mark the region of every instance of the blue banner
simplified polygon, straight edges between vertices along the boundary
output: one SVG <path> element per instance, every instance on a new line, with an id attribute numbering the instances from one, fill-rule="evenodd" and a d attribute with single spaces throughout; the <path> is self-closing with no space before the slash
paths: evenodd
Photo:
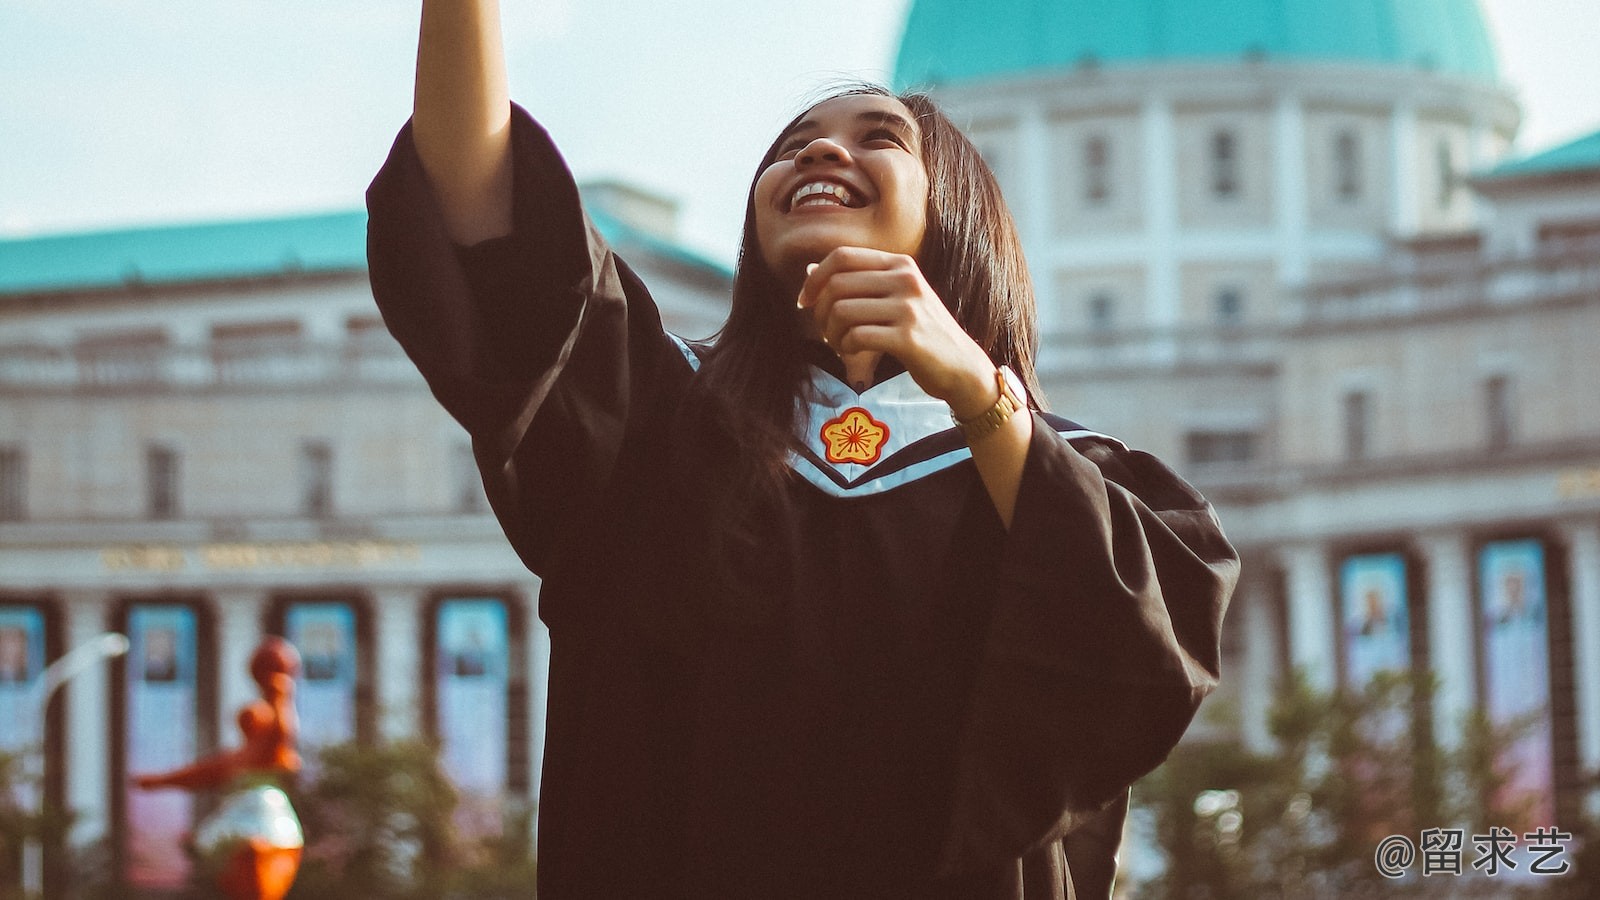
<path id="1" fill-rule="evenodd" d="M 322 747 L 354 741 L 357 735 L 356 698 L 358 672 L 355 610 L 350 604 L 339 602 L 306 602 L 289 605 L 285 617 L 285 636 L 301 653 L 302 671 L 296 694 L 300 749 L 308 767 L 308 774 L 314 774 L 316 751 Z"/>
<path id="2" fill-rule="evenodd" d="M 39 680 L 45 665 L 44 615 L 37 607 L 24 605 L 2 604 L 0 608 L 0 724 L 0 752 L 20 756 L 43 752 L 44 722 Z M 33 785 L 18 783 L 13 786 L 13 800 L 23 809 L 35 809 L 38 797 Z"/>
<path id="3" fill-rule="evenodd" d="M 1492 722 L 1498 725 L 1526 724 L 1519 736 L 1499 757 L 1499 768 L 1508 781 L 1495 799 L 1498 808 L 1508 813 L 1524 809 L 1531 818 L 1522 827 L 1554 825 L 1554 793 L 1548 617 L 1544 547 L 1540 541 L 1531 539 L 1487 543 L 1479 553 L 1480 615 L 1485 693 L 1483 705 Z"/>
<path id="4" fill-rule="evenodd" d="M 187 765 L 197 757 L 197 651 L 195 610 L 183 605 L 138 605 L 129 610 L 127 628 L 131 646 L 124 666 L 125 758 L 128 775 L 161 773 Z M 118 788 L 125 792 L 123 877 L 130 885 L 153 888 L 179 888 L 185 883 L 191 867 L 183 845 L 194 824 L 194 801 L 188 792 L 170 789 L 141 791 L 126 781 Z"/>
<path id="5" fill-rule="evenodd" d="M 457 824 L 467 833 L 478 835 L 497 833 L 501 828 L 500 803 L 507 786 L 508 744 L 508 691 L 509 637 L 505 602 L 489 598 L 465 598 L 447 600 L 439 605 L 436 619 L 435 678 L 438 735 L 441 745 L 443 767 L 462 795 Z"/>
<path id="6" fill-rule="evenodd" d="M 1344 641 L 1344 667 L 1346 685 L 1358 689 L 1364 687 L 1379 672 L 1406 672 L 1411 666 L 1409 608 L 1406 559 L 1397 552 L 1348 556 L 1340 566 L 1340 618 Z"/>

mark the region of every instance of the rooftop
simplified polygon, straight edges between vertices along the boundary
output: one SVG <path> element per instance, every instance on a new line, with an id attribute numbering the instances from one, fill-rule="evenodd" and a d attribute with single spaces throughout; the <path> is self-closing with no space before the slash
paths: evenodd
<path id="1" fill-rule="evenodd" d="M 1350 62 L 1409 67 L 1498 84 L 1495 55 L 1477 0 L 990 0 L 981 4 L 957 0 L 915 0 L 909 13 L 896 64 L 894 83 L 901 88 L 959 83 L 1089 65 L 1118 65 L 1247 59 Z"/>
<path id="2" fill-rule="evenodd" d="M 132 285 L 165 285 L 365 270 L 367 214 L 363 211 L 336 212 L 218 222 L 135 227 L 0 240 L 0 295 L 107 290 Z M 597 207 L 590 212 L 597 226 L 624 254 L 646 252 L 710 276 L 732 278 L 727 268 L 669 240 L 633 226 Z"/>

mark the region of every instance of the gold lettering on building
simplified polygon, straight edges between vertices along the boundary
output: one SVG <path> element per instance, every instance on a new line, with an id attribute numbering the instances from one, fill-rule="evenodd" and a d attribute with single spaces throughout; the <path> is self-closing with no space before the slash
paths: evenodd
<path id="1" fill-rule="evenodd" d="M 1600 496 L 1600 467 L 1568 470 L 1559 474 L 1557 485 L 1558 496 L 1565 500 Z"/>
<path id="2" fill-rule="evenodd" d="M 414 562 L 420 559 L 420 548 L 415 543 L 363 540 L 355 541 L 247 542 L 205 544 L 198 548 L 199 565 L 207 570 L 235 571 L 261 569 L 287 569 L 363 568 L 393 563 Z M 104 567 L 112 571 L 146 571 L 171 572 L 186 569 L 189 558 L 181 547 L 165 545 L 128 545 L 104 548 L 101 554 Z"/>
<path id="3" fill-rule="evenodd" d="M 167 545 L 129 545 L 102 549 L 101 557 L 104 568 L 111 571 L 140 571 L 171 572 L 184 570 L 187 560 L 181 547 Z"/>

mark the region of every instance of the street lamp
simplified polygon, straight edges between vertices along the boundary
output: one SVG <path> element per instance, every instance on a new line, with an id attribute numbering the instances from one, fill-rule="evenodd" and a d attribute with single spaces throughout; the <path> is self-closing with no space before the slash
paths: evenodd
<path id="1" fill-rule="evenodd" d="M 36 707 L 39 711 L 41 743 L 47 730 L 47 714 L 49 703 L 55 691 L 64 684 L 101 661 L 121 656 L 128 652 L 131 643 L 124 634 L 113 632 L 105 632 L 72 649 L 45 668 L 38 679 Z M 22 885 L 24 897 L 43 896 L 43 848 L 37 837 L 31 835 L 24 840 L 22 859 Z M 36 796 L 35 812 L 43 814 L 44 792 L 42 782 Z M 43 762 L 43 749 L 41 745 L 38 758 Z M 43 765 L 33 774 L 43 775 Z"/>

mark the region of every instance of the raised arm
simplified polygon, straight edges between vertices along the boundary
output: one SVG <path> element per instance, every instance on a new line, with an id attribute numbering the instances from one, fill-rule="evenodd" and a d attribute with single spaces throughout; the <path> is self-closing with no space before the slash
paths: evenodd
<path id="1" fill-rule="evenodd" d="M 498 0 L 423 0 L 413 111 L 413 138 L 418 155 L 439 204 L 450 238 L 464 246 L 510 233 L 512 224 L 509 90 L 501 32 Z"/>

